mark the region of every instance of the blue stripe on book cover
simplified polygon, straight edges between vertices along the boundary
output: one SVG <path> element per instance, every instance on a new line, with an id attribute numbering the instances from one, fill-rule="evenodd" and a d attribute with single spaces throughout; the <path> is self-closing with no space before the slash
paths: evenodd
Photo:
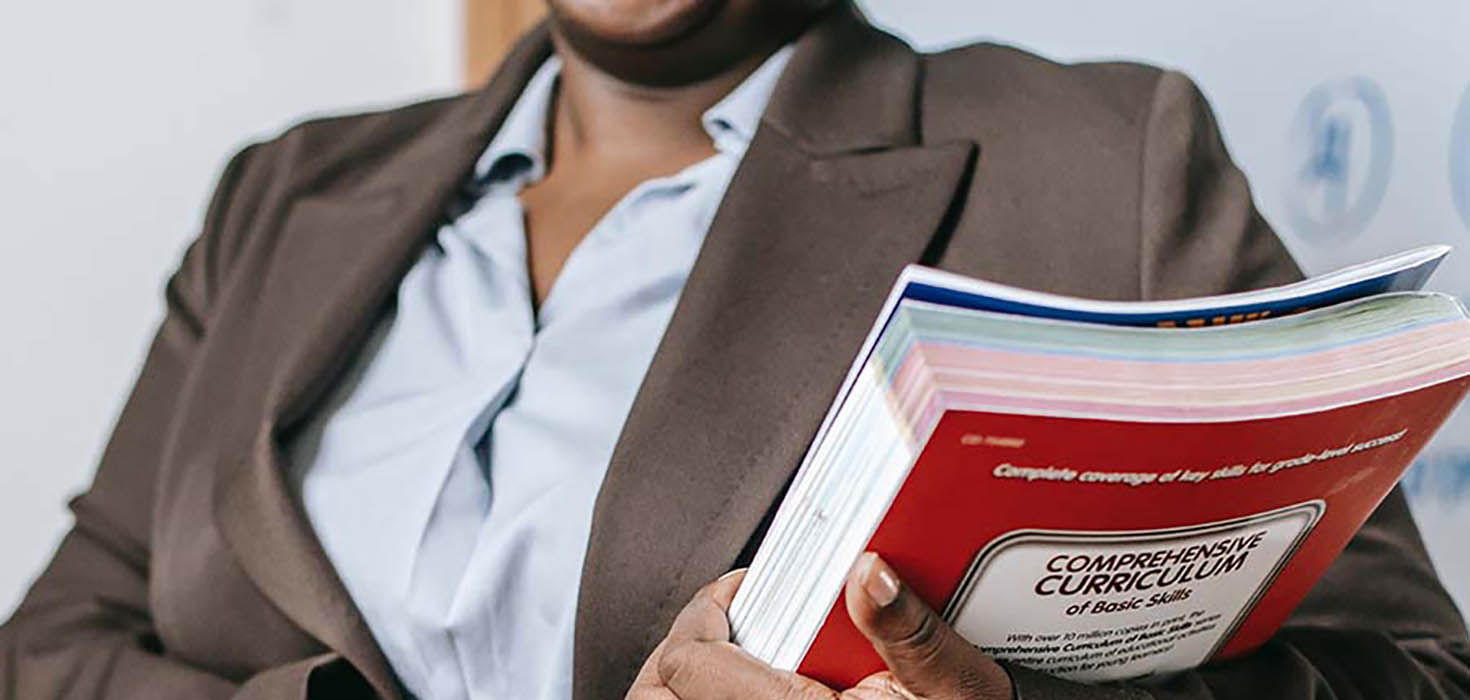
<path id="1" fill-rule="evenodd" d="M 1436 266 L 1437 260 L 1430 263 L 1366 279 L 1330 289 L 1267 303 L 1245 304 L 1201 308 L 1169 313 L 1100 312 L 1033 304 L 917 282 L 910 282 L 904 290 L 904 298 L 956 307 L 1062 320 L 1131 326 L 1206 326 L 1288 315 L 1302 311 L 1383 293 L 1420 290 Z"/>

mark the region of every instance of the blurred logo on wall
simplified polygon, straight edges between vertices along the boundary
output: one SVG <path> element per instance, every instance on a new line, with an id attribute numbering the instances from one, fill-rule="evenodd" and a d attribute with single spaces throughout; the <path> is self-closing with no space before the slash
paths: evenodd
<path id="1" fill-rule="evenodd" d="M 1403 486 L 1416 503 L 1433 503 L 1460 508 L 1470 496 L 1470 450 L 1431 449 L 1422 454 L 1403 480 Z"/>
<path id="2" fill-rule="evenodd" d="M 1291 177 L 1286 199 L 1291 222 L 1298 233 L 1319 238 L 1352 236 L 1362 232 L 1378 211 L 1388 187 L 1394 153 L 1394 134 L 1390 109 L 1383 90 L 1371 80 L 1359 77 L 1325 83 L 1309 92 L 1297 112 L 1290 139 Z"/>
<path id="3" fill-rule="evenodd" d="M 1460 215 L 1468 228 L 1470 228 L 1470 86 L 1468 86 L 1456 115 L 1450 150 L 1450 179 L 1452 196 Z"/>

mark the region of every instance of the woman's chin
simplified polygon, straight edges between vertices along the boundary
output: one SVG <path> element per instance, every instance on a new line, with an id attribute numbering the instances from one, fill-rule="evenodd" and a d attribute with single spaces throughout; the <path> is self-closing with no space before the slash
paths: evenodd
<path id="1" fill-rule="evenodd" d="M 728 0 L 552 0 L 550 4 L 559 21 L 576 27 L 579 33 L 605 43 L 636 47 L 650 47 L 677 41 L 697 31 L 721 10 Z"/>

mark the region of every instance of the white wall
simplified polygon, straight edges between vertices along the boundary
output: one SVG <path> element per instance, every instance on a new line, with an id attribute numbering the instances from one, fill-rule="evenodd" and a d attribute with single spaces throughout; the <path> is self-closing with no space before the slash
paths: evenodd
<path id="1" fill-rule="evenodd" d="M 1231 150 L 1251 179 L 1259 205 L 1309 272 L 1319 272 L 1428 242 L 1452 243 L 1461 249 L 1439 272 L 1432 287 L 1470 297 L 1470 3 L 1460 0 L 1237 0 L 1224 3 L 1058 0 L 862 0 L 872 17 L 919 45 L 934 48 L 981 39 L 1012 43 L 1061 60 L 1125 57 L 1182 69 L 1194 77 L 1212 100 Z M 1470 410 L 1465 410 L 1443 431 L 1408 479 L 1413 506 L 1441 574 L 1465 610 L 1470 610 L 1470 549 L 1463 544 L 1470 529 Z M 1335 95 L 1321 120 L 1298 117 L 1314 90 Z M 1379 92 L 1387 118 L 1376 133 L 1370 112 Z M 1330 147 L 1325 126 L 1334 121 L 1346 130 L 1338 148 Z M 1387 177 L 1380 207 L 1356 204 L 1373 200 L 1373 178 Z M 1326 193 L 1338 187 L 1345 195 L 1346 207 L 1325 207 Z M 1352 95 L 1364 79 L 1373 85 L 1365 102 Z M 1324 167 L 1323 154 L 1330 154 L 1333 167 Z"/>
<path id="2" fill-rule="evenodd" d="M 454 89 L 459 81 L 459 4 L 457 0 L 217 0 L 208 3 L 182 0 L 0 2 L 0 314 L 5 332 L 0 347 L 0 620 L 8 613 L 71 522 L 63 502 L 87 484 L 108 431 L 134 376 L 161 309 L 161 285 L 197 226 L 213 180 L 228 155 L 248 140 L 266 137 L 308 114 L 391 103 Z"/>

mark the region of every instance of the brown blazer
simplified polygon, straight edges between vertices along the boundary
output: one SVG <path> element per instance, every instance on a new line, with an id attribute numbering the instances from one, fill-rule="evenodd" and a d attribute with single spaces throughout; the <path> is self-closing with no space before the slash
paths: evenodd
<path id="1" fill-rule="evenodd" d="M 596 506 L 578 610 L 575 689 L 578 700 L 617 698 L 695 589 L 748 557 L 900 267 L 915 260 L 1014 285 L 1108 299 L 1154 299 L 1234 291 L 1293 280 L 1299 271 L 1252 205 L 1245 180 L 1228 158 L 1201 93 L 1182 75 L 1125 63 L 1061 66 L 1009 48 L 981 44 L 927 56 L 870 27 L 851 8 L 839 7 L 804 35 L 726 196 L 622 434 Z M 90 490 L 71 502 L 77 523 L 0 636 L 0 695 L 9 698 L 399 698 L 395 677 L 283 483 L 280 443 L 311 414 L 358 347 L 531 73 L 551 49 L 543 27 L 523 40 L 485 90 L 380 113 L 313 121 L 240 153 L 226 168 L 199 237 L 166 287 L 167 314 Z M 1465 629 L 1430 565 L 1401 495 L 1394 493 L 1276 640 L 1249 658 L 1142 686 L 1093 688 L 1015 670 L 1022 698 L 1464 698 L 1470 689 Z"/>

